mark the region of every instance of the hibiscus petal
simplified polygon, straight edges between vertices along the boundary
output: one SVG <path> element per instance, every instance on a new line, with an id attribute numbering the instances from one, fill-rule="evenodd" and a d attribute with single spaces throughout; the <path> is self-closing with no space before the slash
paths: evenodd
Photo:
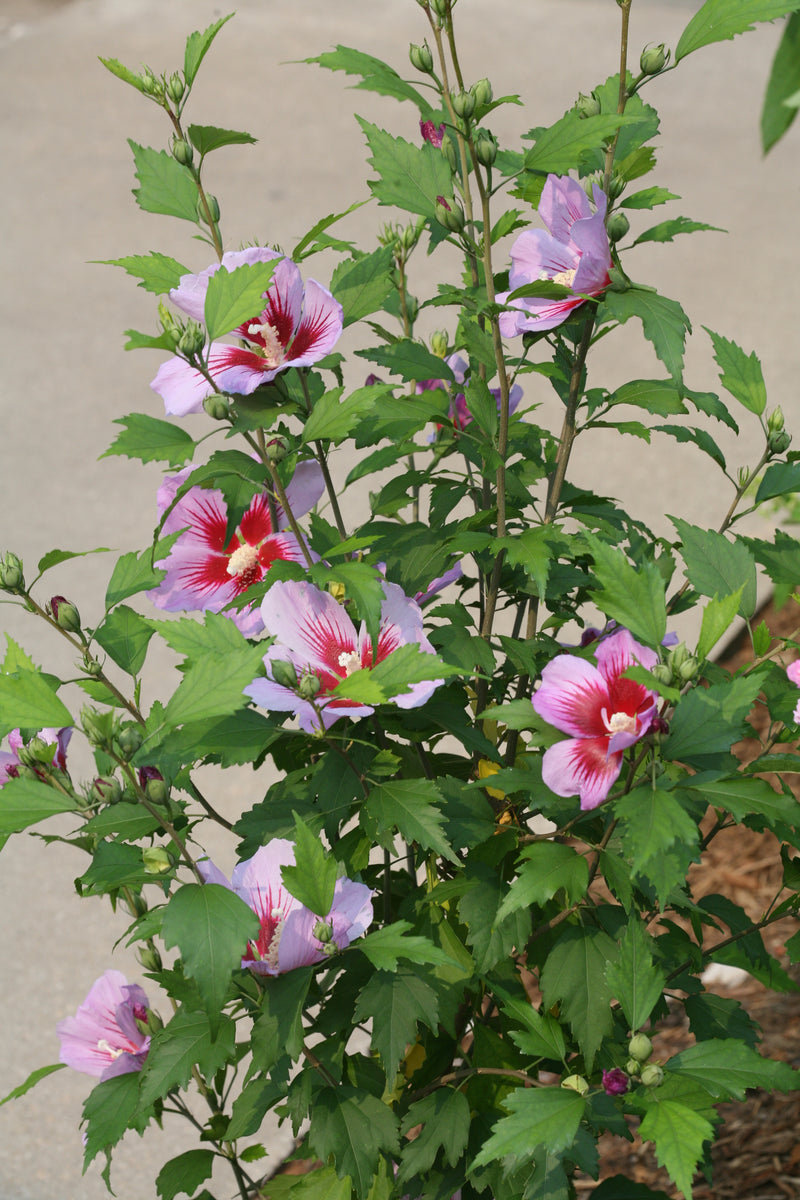
<path id="1" fill-rule="evenodd" d="M 203 412 L 202 401 L 214 391 L 203 375 L 179 357 L 174 356 L 161 365 L 150 386 L 164 401 L 166 414 L 181 416 Z"/>
<path id="2" fill-rule="evenodd" d="M 305 515 L 319 500 L 325 489 L 324 477 L 319 463 L 315 460 L 308 460 L 298 464 L 291 480 L 285 490 L 290 509 L 296 518 Z M 281 507 L 276 505 L 279 521 L 279 528 L 283 528 L 288 523 Z"/>
<path id="3" fill-rule="evenodd" d="M 351 619 L 330 593 L 323 592 L 308 583 L 295 581 L 277 581 L 262 601 L 262 615 L 266 631 L 276 638 L 276 645 L 287 647 L 312 670 L 332 670 L 336 674 L 340 673 L 339 655 L 343 652 L 354 652 L 357 648 L 357 634 Z"/>
<path id="4" fill-rule="evenodd" d="M 607 757 L 608 739 L 599 737 L 587 737 L 566 739 L 548 748 L 545 753 L 542 765 L 542 779 L 546 786 L 557 795 L 566 797 L 579 794 L 581 810 L 592 810 L 604 801 L 619 775 L 622 762 L 621 754 Z"/>
<path id="5" fill-rule="evenodd" d="M 343 326 L 343 308 L 327 289 L 311 278 L 306 282 L 303 316 L 288 347 L 285 365 L 300 366 L 312 365 L 328 354 L 340 337 Z"/>
<path id="6" fill-rule="evenodd" d="M 575 656 L 565 654 L 555 657 L 543 670 L 542 683 L 532 699 L 534 710 L 546 721 L 562 731 L 578 737 L 595 736 L 606 736 L 607 732 L 602 717 L 602 711 L 609 708 L 609 696 L 606 681 L 593 665 Z"/>
<path id="7" fill-rule="evenodd" d="M 261 315 L 261 321 L 270 324 L 277 334 L 279 342 L 284 349 L 288 346 L 300 322 L 303 306 L 304 287 L 299 269 L 289 258 L 284 258 L 275 270 L 270 287 L 266 295 L 266 306 Z"/>
<path id="8" fill-rule="evenodd" d="M 569 241 L 574 223 L 591 215 L 591 207 L 587 196 L 581 184 L 567 176 L 560 176 L 549 174 L 545 183 L 538 208 L 539 215 L 556 239 L 563 242 Z"/>

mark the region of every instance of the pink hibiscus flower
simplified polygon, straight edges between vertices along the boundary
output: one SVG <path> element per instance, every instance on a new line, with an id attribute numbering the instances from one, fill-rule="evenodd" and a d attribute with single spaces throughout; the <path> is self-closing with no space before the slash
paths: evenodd
<path id="1" fill-rule="evenodd" d="M 544 186 L 538 212 L 550 232 L 540 229 L 526 230 L 520 234 L 511 250 L 512 267 L 509 278 L 509 291 L 496 296 L 497 303 L 507 304 L 509 295 L 518 288 L 542 281 L 551 281 L 567 287 L 575 294 L 560 300 L 533 298 L 518 299 L 509 302 L 519 312 L 503 312 L 499 318 L 499 326 L 503 337 L 511 337 L 529 331 L 537 332 L 552 329 L 566 320 L 572 310 L 584 302 L 583 297 L 600 295 L 610 284 L 609 272 L 612 262 L 608 237 L 604 223 L 608 199 L 598 185 L 593 185 L 595 212 L 582 186 L 575 180 L 550 174 Z"/>
<path id="2" fill-rule="evenodd" d="M 274 528 L 266 493 L 255 496 L 232 537 L 226 540 L 228 513 L 222 491 L 195 486 L 177 502 L 163 524 L 164 535 L 183 529 L 167 557 L 156 564 L 168 572 L 160 585 L 146 594 L 157 607 L 169 611 L 222 611 L 237 597 L 264 578 L 273 562 L 280 560 L 305 563 L 304 555 L 295 535 L 285 529 L 287 522 L 280 505 L 275 505 L 278 528 Z M 308 461 L 300 464 L 287 488 L 287 497 L 294 516 L 304 515 L 316 503 L 325 487 L 319 463 Z M 245 636 L 252 637 L 264 629 L 260 610 L 250 605 L 226 612 Z M 173 476 L 166 477 L 158 493 L 158 510 L 162 515 L 171 505 L 180 486 L 193 468 L 187 467 Z"/>
<path id="3" fill-rule="evenodd" d="M 198 867 L 206 883 L 219 884 L 235 892 L 259 917 L 260 927 L 257 939 L 247 945 L 241 965 L 263 975 L 278 975 L 295 968 L 320 962 L 337 950 L 342 950 L 369 928 L 373 915 L 371 891 L 366 885 L 344 878 L 338 879 L 335 886 L 333 904 L 328 914 L 314 914 L 288 892 L 282 881 L 281 867 L 295 864 L 294 844 L 286 839 L 273 839 L 253 856 L 235 867 L 230 882 L 209 859 L 200 860 Z"/>
<path id="4" fill-rule="evenodd" d="M 150 1038 L 140 1028 L 136 1021 L 146 1022 L 149 1003 L 145 992 L 137 985 L 129 985 L 124 975 L 117 970 L 107 970 L 94 984 L 75 1015 L 59 1022 L 56 1028 L 61 1044 L 60 1061 L 76 1070 L 98 1077 L 101 1082 L 119 1075 L 141 1070 L 149 1050 Z"/>
<path id="5" fill-rule="evenodd" d="M 659 659 L 655 652 L 638 644 L 627 630 L 621 629 L 599 641 L 595 651 L 597 667 L 575 655 L 559 655 L 544 668 L 540 687 L 532 699 L 533 708 L 546 721 L 571 736 L 548 748 L 543 758 L 542 777 L 547 787 L 557 795 L 566 797 L 578 794 L 582 810 L 593 809 L 605 800 L 620 773 L 624 750 L 637 742 L 646 734 L 657 715 L 657 695 L 644 686 L 622 676 L 623 672 L 635 662 L 650 670 Z"/>
<path id="6" fill-rule="evenodd" d="M 279 581 L 272 586 L 261 604 L 265 631 L 276 639 L 263 657 L 269 677 L 257 679 L 243 690 L 259 705 L 269 710 L 294 712 L 304 732 L 321 732 L 342 716 L 358 717 L 372 713 L 373 707 L 345 698 L 330 697 L 334 688 L 357 669 L 371 669 L 403 645 L 415 642 L 425 653 L 435 653 L 424 633 L 421 609 L 397 585 L 383 582 L 384 597 L 376 656 L 373 662 L 372 645 L 364 624 L 357 630 L 346 610 L 330 595 L 305 582 Z M 389 699 L 403 709 L 423 705 L 443 680 L 412 683 L 410 690 Z M 295 674 L 299 683 L 293 687 L 275 677 L 285 675 L 287 665 Z"/>
<path id="7" fill-rule="evenodd" d="M 16 778 L 19 772 L 20 760 L 19 753 L 25 744 L 20 729 L 15 729 L 8 734 L 9 752 L 0 752 L 0 788 L 11 778 Z M 59 728 L 45 728 L 37 732 L 34 736 L 46 744 L 55 746 L 53 766 L 60 770 L 66 770 L 66 751 L 73 732 L 71 727 Z M 40 777 L 45 778 L 44 773 Z"/>
<path id="8" fill-rule="evenodd" d="M 289 259 L 263 247 L 252 247 L 245 250 L 225 253 L 220 264 L 215 264 L 200 273 L 183 276 L 178 287 L 169 291 L 172 302 L 193 319 L 202 322 L 209 277 L 222 266 L 231 271 L 243 265 L 279 259 L 270 286 L 264 296 L 264 307 L 230 333 L 239 340 L 234 344 L 213 341 L 208 351 L 207 371 L 220 393 L 249 394 L 287 368 L 309 366 L 326 356 L 338 340 L 343 328 L 343 309 L 327 289 L 311 278 L 304 287 L 298 267 Z M 166 413 L 180 416 L 201 412 L 203 400 L 214 394 L 215 388 L 200 372 L 176 355 L 161 366 L 150 387 L 164 398 Z"/>
<path id="9" fill-rule="evenodd" d="M 473 415 L 469 409 L 463 392 L 457 392 L 451 402 L 449 414 L 456 432 L 464 429 L 474 420 Z M 465 383 L 469 370 L 469 363 L 457 352 L 447 357 L 445 361 L 453 372 L 456 384 L 461 385 Z M 448 385 L 444 380 L 433 379 L 420 382 L 416 386 L 417 394 L 427 390 L 440 389 L 448 392 Z M 509 391 L 509 414 L 513 414 L 523 396 L 522 388 L 515 383 Z M 499 413 L 501 405 L 501 389 L 498 387 L 489 389 L 495 399 Z M 441 429 L 442 425 L 437 425 L 437 430 Z M 429 440 L 434 440 L 435 434 Z"/>
<path id="10" fill-rule="evenodd" d="M 797 686 L 800 686 L 800 659 L 790 663 L 786 669 L 786 673 L 789 680 Z M 800 701 L 799 699 L 793 715 L 794 722 L 800 725 Z"/>

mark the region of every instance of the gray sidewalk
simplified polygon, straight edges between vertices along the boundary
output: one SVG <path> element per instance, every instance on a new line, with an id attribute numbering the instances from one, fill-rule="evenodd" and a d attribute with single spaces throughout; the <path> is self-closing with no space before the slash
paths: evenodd
<path id="1" fill-rule="evenodd" d="M 0 9 L 3 273 L 0 337 L 4 437 L 0 446 L 1 546 L 24 555 L 29 577 L 38 559 L 52 548 L 136 550 L 148 543 L 154 524 L 159 470 L 116 458 L 97 460 L 114 436 L 113 418 L 139 410 L 162 416 L 161 402 L 148 387 L 162 356 L 123 352 L 123 329 L 155 330 L 155 302 L 121 271 L 91 262 L 159 249 L 200 270 L 211 259 L 186 225 L 140 212 L 132 201 L 133 163 L 125 138 L 162 147 L 168 131 L 156 109 L 102 69 L 98 54 L 159 71 L 181 65 L 185 35 L 225 15 L 216 0 L 5 0 Z M 729 230 L 643 248 L 628 261 L 636 276 L 682 302 L 697 330 L 687 353 L 687 381 L 697 389 L 717 383 L 704 323 L 760 354 L 773 405 L 782 403 L 790 428 L 800 415 L 795 385 L 798 351 L 793 285 L 800 272 L 796 230 L 800 182 L 796 130 L 763 162 L 758 144 L 758 114 L 779 25 L 696 54 L 644 95 L 661 113 L 664 144 L 653 180 L 684 198 L 640 225 L 679 213 Z M 227 249 L 248 238 L 291 245 L 321 217 L 367 197 L 363 138 L 352 111 L 412 140 L 418 136 L 414 109 L 347 87 L 353 80 L 296 63 L 340 42 L 383 57 L 408 77 L 407 45 L 424 37 L 424 21 L 413 0 L 241 0 L 202 69 L 191 120 L 252 132 L 257 146 L 222 150 L 211 163 L 212 189 L 220 198 Z M 142 973 L 130 952 L 110 949 L 127 924 L 99 901 L 78 903 L 72 881 L 85 867 L 78 853 L 61 844 L 20 837 L 0 855 L 0 1004 L 3 1014 L 0 1096 L 59 1055 L 54 1024 L 74 1011 L 94 979 L 112 964 L 140 982 Z M 467 80 L 488 75 L 498 94 L 518 92 L 528 107 L 499 109 L 493 129 L 512 144 L 531 126 L 553 122 L 575 99 L 617 70 L 617 7 L 607 0 L 462 0 L 457 10 Z M 0 1196 L 5 1200 L 97 1200 L 106 1194 L 97 1163 L 81 1178 L 80 1110 L 93 1082 L 65 1069 L 0 1111 Z M 728 494 L 690 446 L 681 453 L 665 439 L 619 445 L 576 446 L 574 477 L 625 502 L 667 534 L 666 512 L 713 524 L 728 508 Z M 155 1174 L 166 1159 L 195 1144 L 174 1117 L 164 1130 L 128 1136 L 116 1156 L 111 1181 L 120 1200 L 153 1200 Z M 50 591 L 74 598 L 88 625 L 96 624 L 111 562 L 99 554 L 67 563 L 52 573 Z M 673 44 L 697 4 L 674 0 L 633 0 L 633 59 L 647 42 Z M 603 343 L 596 354 L 598 377 L 606 384 L 661 374 L 648 344 L 632 330 L 624 336 L 628 360 L 619 364 L 617 345 Z M 70 672 L 70 657 L 27 616 L 7 604 L 1 625 L 47 668 Z M 217 806 L 231 817 L 260 798 L 264 783 L 245 770 L 207 778 Z M 367 249 L 389 212 L 369 203 L 342 223 L 341 232 Z M 414 288 L 422 298 L 436 290 L 437 259 L 414 259 Z M 164 660 L 148 678 L 145 705 L 169 692 L 173 667 Z M 233 865 L 234 842 L 210 848 L 225 869 Z M 326 283 L 333 264 L 318 256 L 310 272 Z M 211 1185 L 220 1199 L 233 1191 L 222 1174 Z M 341 481 L 349 465 L 344 451 L 332 463 Z M 73 768 L 88 777 L 90 764 L 76 753 Z M 285 1133 L 269 1144 L 277 1155 L 288 1142 Z"/>

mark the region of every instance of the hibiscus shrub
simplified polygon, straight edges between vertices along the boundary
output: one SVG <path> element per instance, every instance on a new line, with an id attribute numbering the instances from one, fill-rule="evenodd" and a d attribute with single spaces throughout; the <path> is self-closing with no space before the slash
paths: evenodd
<path id="1" fill-rule="evenodd" d="M 162 357 L 152 385 L 172 422 L 147 412 L 126 416 L 110 453 L 165 463 L 155 543 L 116 562 L 98 623 L 89 628 L 70 599 L 43 600 L 41 576 L 69 555 L 48 555 L 31 587 L 14 552 L 0 559 L 1 588 L 80 653 L 84 707 L 73 717 L 56 679 L 10 641 L 0 680 L 0 716 L 10 749 L 1 755 L 0 834 L 9 836 L 57 814 L 72 814 L 74 843 L 90 856 L 77 887 L 128 912 L 143 982 L 109 968 L 74 1016 L 60 1015 L 61 1062 L 99 1079 L 84 1107 L 85 1163 L 170 1112 L 199 1126 L 201 1147 L 168 1162 L 156 1184 L 159 1196 L 194 1195 L 228 1165 L 240 1195 L 317 1197 L 566 1200 L 580 1175 L 599 1176 L 598 1136 L 637 1127 L 687 1198 L 698 1166 L 707 1171 L 720 1103 L 753 1087 L 795 1089 L 799 1072 L 758 1052 L 759 1030 L 737 1000 L 707 994 L 703 972 L 712 960 L 737 966 L 778 991 L 796 986 L 761 938 L 766 926 L 797 913 L 800 806 L 781 772 L 797 774 L 798 643 L 752 625 L 759 568 L 783 590 L 795 584 L 799 542 L 780 532 L 773 542 L 736 533 L 740 514 L 799 487 L 800 467 L 778 407 L 769 411 L 759 360 L 720 334 L 710 334 L 723 394 L 695 391 L 682 375 L 688 322 L 678 302 L 630 279 L 636 261 L 627 226 L 671 194 L 643 180 L 654 169 L 655 83 L 703 46 L 800 7 L 800 2 L 707 0 L 690 19 L 672 55 L 659 45 L 626 68 L 630 0 L 618 0 L 623 65 L 547 129 L 533 128 L 523 150 L 501 147 L 488 126 L 499 103 L 487 79 L 461 87 L 453 0 L 416 0 L 427 38 L 409 51 L 423 90 L 377 59 L 343 47 L 310 61 L 360 77 L 360 87 L 403 99 L 412 141 L 364 122 L 376 202 L 406 213 L 366 252 L 328 234 L 337 217 L 322 220 L 291 250 L 236 245 L 203 181 L 206 156 L 251 135 L 185 122 L 197 69 L 228 17 L 187 39 L 184 69 L 161 75 L 106 60 L 109 70 L 163 110 L 171 129 L 166 151 L 135 146 L 139 207 L 192 220 L 217 260 L 195 271 L 160 253 L 115 260 L 161 302 L 159 335 L 128 335 Z M 649 439 L 655 429 L 704 452 L 730 488 L 710 529 L 675 516 L 671 541 L 571 477 L 572 442 L 600 425 Z M 727 895 L 695 895 L 706 848 L 734 823 L 776 835 L 786 886 L 755 922 Z M 664 370 L 610 390 L 588 378 L 597 339 L 630 335 L 636 317 Z M 464 268 L 423 302 L 451 320 L 426 343 L 417 333 L 409 261 L 418 246 L 435 253 L 443 242 L 460 252 Z M 209 799 L 192 774 L 202 765 L 260 767 L 269 759 L 269 785 L 240 816 L 230 812 L 222 776 Z M 314 1169 L 258 1189 L 278 1165 L 257 1139 L 271 1112 L 290 1123 Z M 143 671 L 150 639 L 162 639 L 180 660 L 180 683 L 166 703 L 149 701 Z M 707 426 L 743 419 L 753 462 L 733 479 Z M 666 1060 L 652 1044 L 660 1020 L 684 1010 L 695 1044 Z M 750 631 L 752 658 L 733 674 L 713 660 L 721 639 L 742 626 Z M 756 703 L 764 713 L 759 757 L 744 766 L 732 752 Z M 85 786 L 70 777 L 69 733 L 91 744 L 97 776 Z M 614 1177 L 595 1188 L 596 1200 L 655 1197 L 646 1186 Z M 361 359 L 346 368 L 337 349 L 344 326 L 366 323 Z M 209 822 L 229 833 L 231 877 L 207 855 Z M 553 388 L 562 406 L 556 429 L 535 424 L 536 400 Z M 325 284 L 310 278 L 310 255 L 341 256 Z M 665 241 L 688 226 L 679 216 L 638 235 Z M 196 441 L 179 422 L 188 413 L 208 415 L 209 429 Z M 367 479 L 374 490 L 358 505 L 339 504 L 343 492 Z M 691 633 L 688 646 L 670 628 L 678 613 Z M 787 942 L 789 960 L 800 958 L 800 933 Z M 57 1066 L 35 1070 L 20 1094 Z"/>

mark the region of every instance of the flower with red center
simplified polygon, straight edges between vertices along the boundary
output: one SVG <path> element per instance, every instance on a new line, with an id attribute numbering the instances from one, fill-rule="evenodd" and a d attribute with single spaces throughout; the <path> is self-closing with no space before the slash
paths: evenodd
<path id="1" fill-rule="evenodd" d="M 290 367 L 305 367 L 318 362 L 331 351 L 343 329 L 342 307 L 325 287 L 310 278 L 303 286 L 299 269 L 291 260 L 263 247 L 252 247 L 245 250 L 225 253 L 221 262 L 197 274 L 185 275 L 170 293 L 172 302 L 194 320 L 203 321 L 205 301 L 209 278 L 222 266 L 229 271 L 252 263 L 278 260 L 271 283 L 263 298 L 264 306 L 230 333 L 238 341 L 234 344 L 214 341 L 208 349 L 207 370 L 212 383 L 201 372 L 177 355 L 162 365 L 150 386 L 164 398 L 166 413 L 181 416 L 202 411 L 202 401 L 216 392 L 250 395 L 258 387 L 273 380 L 278 373 Z"/>
<path id="2" fill-rule="evenodd" d="M 502 313 L 499 318 L 500 331 L 504 337 L 512 337 L 528 331 L 536 332 L 548 330 L 560 325 L 585 298 L 598 296 L 609 286 L 612 261 L 605 221 L 607 197 L 597 185 L 593 185 L 594 213 L 582 186 L 575 180 L 550 174 L 544 186 L 538 211 L 547 228 L 522 231 L 511 249 L 512 268 L 509 277 L 509 291 L 496 296 L 498 304 L 509 304 L 518 311 Z M 508 301 L 509 294 L 522 287 L 549 280 L 567 288 L 574 294 L 558 300 L 532 297 Z"/>
<path id="3" fill-rule="evenodd" d="M 415 642 L 424 653 L 435 653 L 423 630 L 421 609 L 396 584 L 382 583 L 384 595 L 376 656 L 373 662 L 372 643 L 363 622 L 359 630 L 335 597 L 305 582 L 279 581 L 272 586 L 261 604 L 265 631 L 276 639 L 263 657 L 269 677 L 257 679 L 243 690 L 259 705 L 269 710 L 294 711 L 304 732 L 321 732 L 342 716 L 358 717 L 372 713 L 372 706 L 330 695 L 340 682 L 358 669 L 369 669 L 386 659 L 401 646 Z M 409 690 L 390 698 L 392 703 L 407 709 L 424 704 L 442 680 L 413 683 Z M 277 673 L 284 674 L 287 664 L 300 680 L 297 689 L 277 680 Z M 281 670 L 273 674 L 272 663 L 281 664 Z"/>
<path id="4" fill-rule="evenodd" d="M 473 413 L 468 409 L 464 392 L 456 392 L 451 401 L 449 414 L 456 432 L 463 430 L 473 421 Z M 448 356 L 445 361 L 452 371 L 457 385 L 463 386 L 469 373 L 469 363 L 457 352 Z M 433 379 L 417 382 L 416 390 L 419 395 L 426 390 L 439 389 L 449 393 L 450 387 L 444 380 Z M 509 391 L 509 415 L 513 414 L 518 406 L 523 395 L 522 388 L 515 383 Z M 496 402 L 498 413 L 500 412 L 502 401 L 500 387 L 489 389 Z M 428 439 L 431 441 L 435 440 L 435 434 Z M 442 425 L 437 425 L 437 431 L 442 429 Z"/>
<path id="5" fill-rule="evenodd" d="M 18 778 L 20 762 L 19 752 L 26 744 L 19 729 L 15 729 L 8 734 L 9 752 L 0 752 L 0 789 L 11 778 Z M 55 748 L 53 755 L 52 764 L 56 769 L 66 770 L 66 751 L 73 732 L 71 727 L 59 728 L 45 728 L 37 732 L 34 737 Z M 45 780 L 44 772 L 40 777 Z"/>
<path id="6" fill-rule="evenodd" d="M 327 914 L 314 914 L 287 891 L 282 881 L 281 868 L 295 864 L 294 844 L 286 839 L 273 839 L 252 857 L 234 867 L 230 882 L 209 859 L 200 860 L 198 868 L 206 883 L 219 884 L 235 892 L 259 917 L 258 938 L 247 944 L 241 965 L 263 975 L 277 975 L 295 968 L 320 962 L 364 933 L 373 919 L 371 891 L 366 885 L 342 877 L 336 882 L 332 907 Z"/>
<path id="7" fill-rule="evenodd" d="M 789 680 L 797 686 L 800 686 L 800 659 L 790 663 L 786 669 L 786 673 Z M 795 723 L 800 724 L 800 700 L 798 700 L 793 716 Z"/>
<path id="8" fill-rule="evenodd" d="M 255 496 L 231 538 L 226 539 L 228 516 L 227 504 L 221 491 L 197 486 L 189 489 L 169 512 L 162 529 L 164 535 L 183 529 L 166 558 L 155 564 L 166 569 L 167 574 L 158 587 L 148 592 L 148 597 L 157 607 L 170 611 L 222 611 L 237 597 L 264 578 L 273 562 L 281 560 L 305 563 L 305 557 L 295 535 L 285 529 L 287 520 L 280 506 L 274 506 L 275 525 L 266 492 Z M 299 465 L 287 489 L 287 497 L 294 516 L 302 516 L 317 502 L 325 486 L 318 462 L 309 461 Z M 248 607 L 226 612 L 246 637 L 254 636 L 263 629 L 259 608 Z M 193 468 L 189 467 L 165 479 L 158 493 L 158 508 L 161 515 L 171 507 L 179 488 Z"/>
<path id="9" fill-rule="evenodd" d="M 117 970 L 108 970 L 93 985 L 74 1016 L 58 1022 L 57 1033 L 61 1042 L 60 1061 L 76 1070 L 98 1077 L 101 1082 L 119 1075 L 141 1070 L 149 1050 L 150 1037 L 143 1033 L 137 1022 L 146 1023 L 149 1004 L 146 994 L 139 985 L 129 985 L 124 975 Z"/>
<path id="10" fill-rule="evenodd" d="M 428 142 L 438 149 L 442 147 L 445 134 L 445 125 L 443 122 L 437 127 L 432 120 L 420 120 L 419 124 L 420 128 L 420 132 L 424 141 Z"/>
<path id="11" fill-rule="evenodd" d="M 609 1070 L 604 1070 L 602 1074 L 602 1086 L 607 1095 L 614 1097 L 626 1094 L 629 1089 L 630 1080 L 625 1072 L 619 1068 L 614 1068 Z"/>
<path id="12" fill-rule="evenodd" d="M 655 652 L 638 644 L 627 630 L 620 629 L 596 643 L 597 668 L 583 658 L 568 654 L 559 655 L 544 668 L 540 687 L 531 700 L 534 708 L 543 719 L 571 736 L 546 749 L 542 766 L 543 783 L 557 795 L 566 797 L 578 794 L 582 810 L 593 809 L 603 802 L 620 773 L 624 750 L 637 742 L 647 733 L 657 716 L 657 695 L 643 685 L 622 676 L 628 667 L 637 663 L 649 670 L 659 661 Z"/>

